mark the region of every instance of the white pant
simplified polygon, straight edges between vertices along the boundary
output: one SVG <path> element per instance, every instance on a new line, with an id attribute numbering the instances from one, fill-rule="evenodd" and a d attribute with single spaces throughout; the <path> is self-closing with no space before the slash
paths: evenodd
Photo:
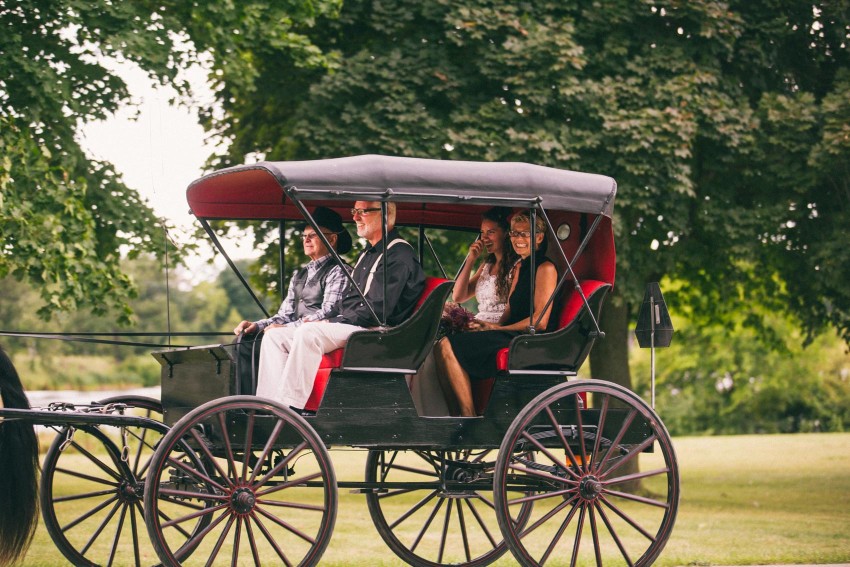
<path id="1" fill-rule="evenodd" d="M 263 338 L 260 355 L 257 396 L 269 398 L 297 408 L 303 409 L 310 396 L 322 356 L 345 345 L 350 335 L 363 327 L 339 323 L 317 322 L 303 324 L 297 327 L 286 326 L 267 329 Z"/>

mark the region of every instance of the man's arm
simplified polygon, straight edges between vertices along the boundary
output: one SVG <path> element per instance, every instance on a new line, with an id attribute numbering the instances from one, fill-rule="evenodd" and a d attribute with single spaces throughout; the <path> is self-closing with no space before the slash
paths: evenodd
<path id="1" fill-rule="evenodd" d="M 277 313 L 270 318 L 261 320 L 255 322 L 261 332 L 271 324 L 283 325 L 292 322 L 292 316 L 294 312 L 295 295 L 294 286 L 299 270 L 296 270 L 292 275 L 286 297 L 282 303 Z"/>
<path id="2" fill-rule="evenodd" d="M 371 303 L 379 317 L 386 311 L 386 318 L 389 324 L 396 324 L 400 321 L 389 321 L 399 310 L 404 311 L 412 308 L 419 296 L 424 286 L 424 275 L 417 261 L 414 256 L 412 247 L 408 244 L 399 244 L 390 248 L 381 260 L 382 264 L 376 272 L 367 298 Z M 383 280 L 385 268 L 388 272 L 386 298 L 383 294 Z"/>

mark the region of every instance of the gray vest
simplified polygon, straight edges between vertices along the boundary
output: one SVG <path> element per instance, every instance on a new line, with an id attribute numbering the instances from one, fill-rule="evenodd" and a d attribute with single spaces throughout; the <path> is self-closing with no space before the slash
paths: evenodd
<path id="1" fill-rule="evenodd" d="M 313 279 L 307 282 L 307 268 L 305 267 L 299 270 L 296 274 L 292 282 L 294 294 L 294 310 L 293 319 L 300 319 L 315 312 L 321 308 L 322 302 L 324 297 L 325 279 L 328 273 L 337 263 L 330 261 L 324 264 L 314 275 Z"/>

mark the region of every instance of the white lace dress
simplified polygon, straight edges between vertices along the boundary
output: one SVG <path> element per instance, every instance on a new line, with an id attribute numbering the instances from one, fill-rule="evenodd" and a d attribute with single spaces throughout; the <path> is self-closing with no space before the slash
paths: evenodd
<path id="1" fill-rule="evenodd" d="M 475 294 L 478 306 L 478 312 L 476 315 L 476 319 L 487 322 L 497 323 L 506 307 L 506 302 L 500 300 L 498 296 L 497 287 L 497 275 L 491 273 L 492 264 L 486 264 L 482 270 L 476 283 Z"/>

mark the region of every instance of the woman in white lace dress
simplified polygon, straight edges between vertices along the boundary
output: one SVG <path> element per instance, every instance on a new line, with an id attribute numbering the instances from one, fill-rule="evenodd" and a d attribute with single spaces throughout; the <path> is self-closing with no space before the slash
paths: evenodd
<path id="1" fill-rule="evenodd" d="M 517 258 L 509 239 L 509 218 L 512 210 L 504 207 L 495 207 L 485 212 L 482 216 L 480 237 L 470 247 L 466 262 L 457 278 L 453 292 L 453 299 L 457 304 L 466 301 L 474 295 L 478 304 L 477 320 L 494 323 L 498 321 L 504 311 L 510 287 L 510 275 Z M 486 250 L 485 259 L 473 273 L 473 266 Z"/>
<path id="2" fill-rule="evenodd" d="M 480 238 L 471 245 L 468 256 L 463 268 L 457 278 L 453 293 L 454 302 L 461 303 L 475 296 L 478 304 L 476 320 L 497 323 L 504 311 L 511 284 L 510 275 L 518 257 L 511 244 L 509 236 L 511 209 L 498 207 L 486 211 L 482 217 Z M 429 354 L 416 374 L 409 376 L 409 386 L 419 414 L 430 416 L 449 416 L 446 393 L 439 381 L 433 354 Z M 485 260 L 475 269 L 475 264 L 483 254 Z"/>

